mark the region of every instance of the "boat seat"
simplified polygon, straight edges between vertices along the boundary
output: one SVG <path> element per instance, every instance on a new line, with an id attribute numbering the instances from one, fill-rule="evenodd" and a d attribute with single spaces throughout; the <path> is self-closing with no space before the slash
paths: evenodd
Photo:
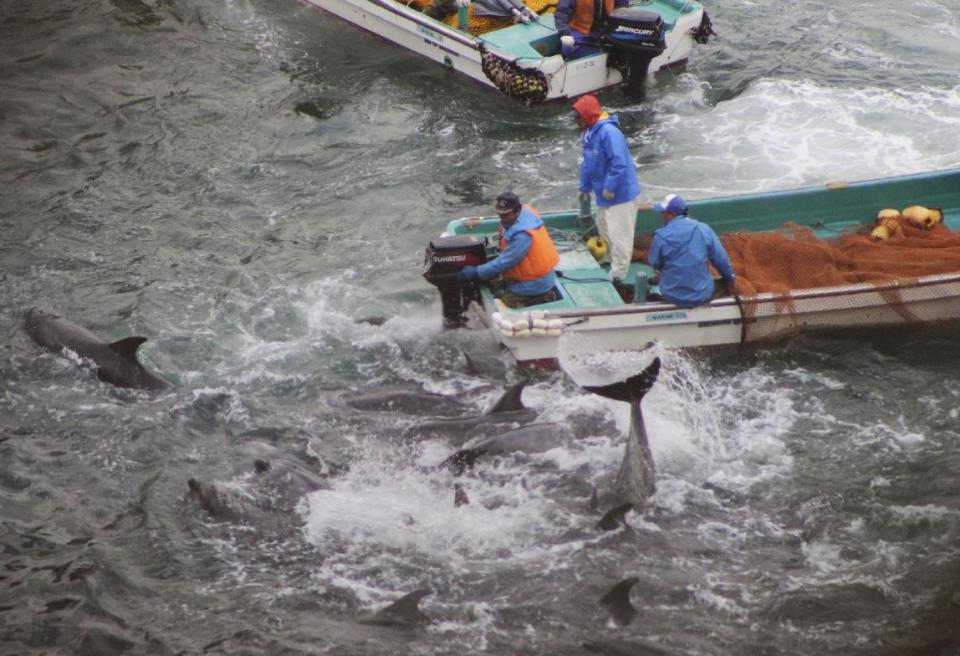
<path id="1" fill-rule="evenodd" d="M 559 36 L 556 31 L 553 14 L 548 14 L 540 17 L 537 22 L 525 23 L 518 23 L 505 28 L 486 33 L 479 37 L 480 41 L 501 53 L 517 59 L 528 59 L 537 60 L 560 53 Z M 520 61 L 522 66 L 526 62 Z"/>

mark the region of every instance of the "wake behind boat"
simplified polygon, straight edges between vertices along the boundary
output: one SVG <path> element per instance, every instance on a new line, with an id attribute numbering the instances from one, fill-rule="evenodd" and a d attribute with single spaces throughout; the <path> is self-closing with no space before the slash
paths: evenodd
<path id="1" fill-rule="evenodd" d="M 690 216 L 710 225 L 721 237 L 737 275 L 737 294 L 717 297 L 703 305 L 688 309 L 647 298 L 647 282 L 653 272 L 643 259 L 645 238 L 661 221 L 649 205 L 638 211 L 635 257 L 626 281 L 635 287 L 634 302 L 624 302 L 585 242 L 595 233 L 592 217 L 576 210 L 541 214 L 560 255 L 556 301 L 518 308 L 507 307 L 487 283 L 457 282 L 454 274 L 466 265 L 480 264 L 493 254 L 500 221 L 496 218 L 462 218 L 450 222 L 443 235 L 431 241 L 425 253 L 425 278 L 440 290 L 445 321 L 450 326 L 462 325 L 471 313 L 523 364 L 554 364 L 563 348 L 579 353 L 642 349 L 653 341 L 678 348 L 726 346 L 777 339 L 802 332 L 956 321 L 960 316 L 960 169 L 941 171 L 785 191 L 690 201 Z"/>
<path id="2" fill-rule="evenodd" d="M 308 4 L 503 93 L 530 103 L 570 98 L 623 83 L 638 96 L 642 93 L 646 76 L 661 69 L 685 64 L 696 42 L 705 43 L 714 32 L 703 6 L 692 0 L 635 0 L 631 6 L 615 9 L 608 18 L 603 36 L 598 41 L 599 53 L 565 61 L 553 13 L 556 3 L 544 0 L 454 0 L 302 0 Z"/>

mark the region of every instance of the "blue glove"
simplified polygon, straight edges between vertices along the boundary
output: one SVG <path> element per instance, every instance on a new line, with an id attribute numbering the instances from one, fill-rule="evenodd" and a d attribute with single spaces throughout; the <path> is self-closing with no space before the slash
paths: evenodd
<path id="1" fill-rule="evenodd" d="M 456 280 L 461 282 L 480 279 L 479 277 L 476 266 L 466 265 L 456 275 Z"/>

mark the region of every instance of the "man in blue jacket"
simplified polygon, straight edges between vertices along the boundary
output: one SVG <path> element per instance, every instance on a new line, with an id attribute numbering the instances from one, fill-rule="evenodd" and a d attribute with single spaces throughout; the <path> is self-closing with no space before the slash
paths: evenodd
<path id="1" fill-rule="evenodd" d="M 456 276 L 458 281 L 490 280 L 502 275 L 507 289 L 498 295 L 508 307 L 518 307 L 549 302 L 556 300 L 556 276 L 553 270 L 560 258 L 542 220 L 533 208 L 522 205 L 518 196 L 512 192 L 506 192 L 497 197 L 495 208 L 501 222 L 499 237 L 500 253 L 496 258 L 478 266 L 467 265 Z"/>
<path id="2" fill-rule="evenodd" d="M 601 236 L 607 242 L 611 259 L 610 276 L 622 295 L 633 293 L 621 283 L 626 277 L 632 256 L 636 222 L 637 200 L 641 190 L 635 166 L 624 136 L 620 131 L 617 117 L 608 115 L 601 107 L 594 95 L 584 95 L 572 105 L 578 126 L 584 129 L 581 139 L 583 147 L 583 159 L 580 172 L 579 189 L 581 198 L 588 197 L 590 192 L 594 193 L 597 206 L 597 226 Z"/>
<path id="3" fill-rule="evenodd" d="M 708 260 L 726 281 L 728 292 L 733 293 L 735 277 L 728 255 L 712 227 L 687 217 L 687 205 L 683 198 L 675 194 L 667 194 L 661 202 L 654 205 L 654 209 L 660 213 L 664 226 L 655 231 L 648 255 L 648 264 L 659 272 L 659 287 L 663 300 L 681 307 L 694 307 L 710 301 L 715 291 L 714 281 L 707 265 Z"/>

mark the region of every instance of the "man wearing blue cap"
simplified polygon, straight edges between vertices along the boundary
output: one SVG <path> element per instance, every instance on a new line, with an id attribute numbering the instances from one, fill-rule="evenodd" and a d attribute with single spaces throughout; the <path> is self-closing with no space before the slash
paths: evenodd
<path id="1" fill-rule="evenodd" d="M 466 266 L 456 275 L 457 281 L 490 280 L 502 275 L 506 289 L 497 294 L 508 307 L 519 307 L 556 301 L 556 276 L 553 270 L 560 258 L 543 222 L 536 210 L 528 206 L 523 206 L 518 196 L 511 191 L 498 195 L 494 208 L 500 219 L 499 243 L 500 255 L 480 266 Z"/>
<path id="2" fill-rule="evenodd" d="M 712 227 L 687 217 L 687 205 L 683 198 L 675 194 L 667 194 L 662 201 L 654 205 L 654 209 L 660 213 L 664 226 L 655 231 L 648 255 L 648 264 L 659 272 L 659 287 L 663 300 L 681 307 L 694 307 L 710 301 L 714 294 L 714 282 L 707 265 L 708 260 L 726 281 L 728 291 L 733 293 L 735 277 L 728 255 Z"/>

